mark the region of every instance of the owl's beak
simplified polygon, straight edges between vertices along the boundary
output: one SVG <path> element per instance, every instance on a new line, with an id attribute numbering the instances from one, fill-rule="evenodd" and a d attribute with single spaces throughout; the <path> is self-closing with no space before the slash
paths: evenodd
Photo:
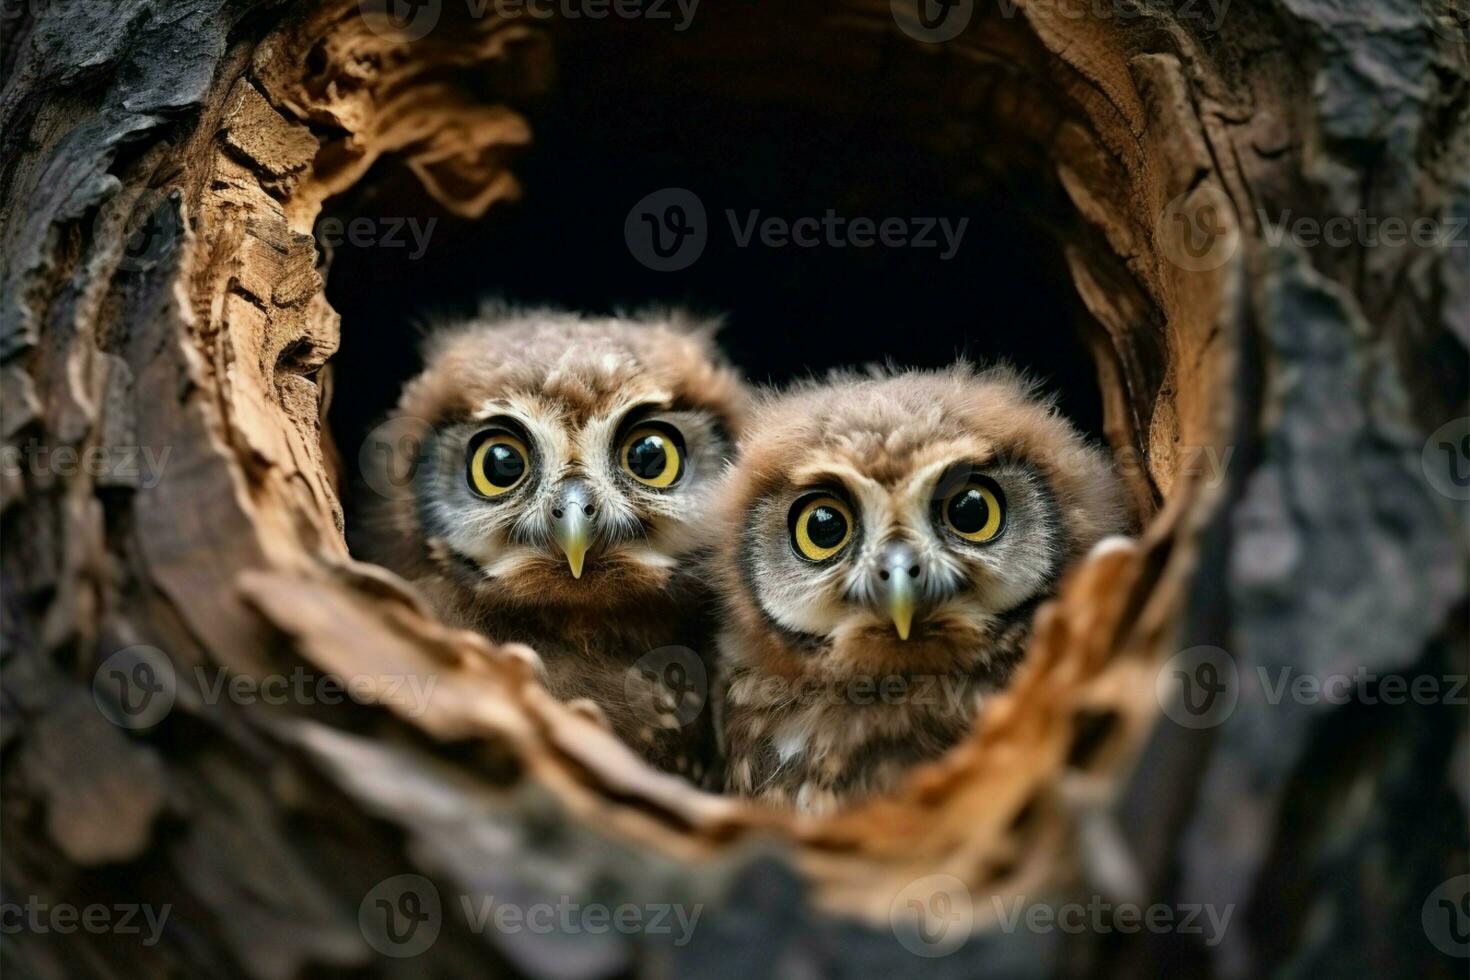
<path id="1" fill-rule="evenodd" d="M 590 492 L 581 485 L 573 484 L 564 490 L 552 512 L 553 523 L 552 532 L 553 540 L 566 557 L 571 573 L 575 579 L 580 579 L 583 571 L 585 557 L 593 538 L 595 509 L 591 502 Z"/>
<path id="2" fill-rule="evenodd" d="M 900 640 L 908 640 L 912 622 L 917 603 L 917 591 L 919 568 L 915 551 L 907 544 L 891 542 L 884 546 L 879 556 L 878 589 L 879 601 L 892 620 Z"/>

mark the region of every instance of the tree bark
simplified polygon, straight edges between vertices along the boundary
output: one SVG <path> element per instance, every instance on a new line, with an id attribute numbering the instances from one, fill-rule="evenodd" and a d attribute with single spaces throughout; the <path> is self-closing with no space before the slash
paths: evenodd
<path id="1" fill-rule="evenodd" d="M 713 10 L 674 52 L 647 47 L 649 78 L 672 56 L 692 90 L 756 98 L 789 91 L 820 110 L 857 115 L 853 78 L 887 87 L 913 137 L 970 179 L 1021 167 L 1053 172 L 1077 218 L 1062 240 L 1104 392 L 1107 434 L 1150 521 L 1136 545 L 1089 559 L 1040 613 L 1027 667 L 966 744 L 899 795 L 817 822 L 745 807 L 649 771 L 607 733 L 540 690 L 521 652 L 439 625 L 403 582 L 348 555 L 339 493 L 343 467 L 323 426 L 339 332 L 312 232 L 323 202 L 367 179 L 376 160 L 399 158 L 450 212 L 472 218 L 519 190 L 510 161 L 532 137 L 523 106 L 553 83 L 557 45 L 585 43 L 594 26 L 483 16 L 435 3 L 436 29 L 411 42 L 367 0 L 6 4 L 0 67 L 0 388 L 3 392 L 0 881 L 7 904 L 3 964 L 21 976 L 478 972 L 553 977 L 633 973 L 902 975 L 924 964 L 958 976 L 1140 973 L 1463 975 L 1469 794 L 1465 532 L 1470 325 L 1464 223 L 1470 211 L 1467 38 L 1451 2 L 1283 0 L 1224 8 L 1216 23 L 1199 3 L 959 5 L 968 27 L 942 44 L 921 40 L 899 3 Z M 515 904 L 671 903 L 703 912 L 686 945 L 656 932 L 477 929 L 471 907 L 487 896 Z M 1362 232 L 1340 249 L 1279 235 L 1280 222 L 1359 217 L 1431 220 L 1441 243 L 1390 248 Z M 134 902 L 167 917 L 158 932 L 75 928 L 11 913 Z M 1128 928 L 1117 909 L 1130 903 L 1230 915 L 1223 930 Z M 1200 722 L 1170 701 L 1175 671 L 1221 687 L 1230 707 Z M 1109 908 L 1083 929 L 1016 924 L 1015 909 Z M 1354 678 L 1348 698 L 1279 693 L 1300 679 Z M 919 961 L 936 916 L 955 950 Z M 429 924 L 403 940 L 379 903 Z M 1437 685 L 1431 697 L 1393 696 L 1385 679 Z"/>

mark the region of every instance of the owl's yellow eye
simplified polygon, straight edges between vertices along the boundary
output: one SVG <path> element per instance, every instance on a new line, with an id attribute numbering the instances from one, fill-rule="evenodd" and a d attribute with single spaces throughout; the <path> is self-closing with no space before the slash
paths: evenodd
<path id="1" fill-rule="evenodd" d="M 529 454 L 525 445 L 519 438 L 505 432 L 492 432 L 483 434 L 472 442 L 468 464 L 469 481 L 475 491 L 485 497 L 495 497 L 514 489 L 524 480 L 529 468 Z"/>
<path id="2" fill-rule="evenodd" d="M 985 477 L 972 477 L 943 500 L 941 510 L 946 526 L 964 539 L 979 543 L 987 542 L 997 537 L 1004 528 L 1005 520 L 1004 496 L 998 485 Z"/>
<path id="3" fill-rule="evenodd" d="M 847 504 L 833 495 L 824 493 L 799 501 L 793 511 L 790 530 L 793 548 L 800 557 L 817 563 L 834 557 L 847 547 L 852 538 L 854 523 L 853 514 Z"/>
<path id="4" fill-rule="evenodd" d="M 621 463 L 626 472 L 643 485 L 660 489 L 673 486 L 683 474 L 683 455 L 677 438 L 673 430 L 658 426 L 639 426 L 631 431 L 624 440 L 620 452 Z"/>

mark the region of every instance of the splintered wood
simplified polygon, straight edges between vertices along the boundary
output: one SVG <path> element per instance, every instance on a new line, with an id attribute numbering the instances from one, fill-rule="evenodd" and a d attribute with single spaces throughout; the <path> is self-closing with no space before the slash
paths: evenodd
<path id="1" fill-rule="evenodd" d="M 1103 810 L 1067 787 L 1100 786 L 1130 765 L 1153 720 L 1151 672 L 1168 647 L 1192 559 L 1185 528 L 1206 510 L 1206 494 L 1178 472 L 1178 446 L 1214 446 L 1220 360 L 1232 315 L 1217 276 L 1183 278 L 1154 243 L 1156 209 L 1188 190 L 1208 158 L 1202 148 L 1181 168 L 1176 147 L 1206 145 L 1198 120 L 1178 97 L 1179 63 L 1171 58 L 1140 71 L 1106 26 L 1080 41 L 1055 24 L 993 18 L 955 49 L 991 78 L 984 110 L 1016 127 L 1036 160 L 1050 160 L 1085 222 L 1067 252 L 1082 296 L 1098 322 L 1091 337 L 1106 389 L 1108 434 L 1136 466 L 1128 473 L 1141 513 L 1150 512 L 1157 487 L 1169 491 L 1170 508 L 1138 543 L 1116 546 L 1084 563 L 1039 615 L 1029 664 L 1011 691 L 993 699 L 969 743 L 916 775 L 906 791 L 823 820 L 804 818 L 712 797 L 652 771 L 582 714 L 553 700 L 536 684 L 524 653 L 441 627 L 391 576 L 354 564 L 340 547 L 340 516 L 310 376 L 336 346 L 337 320 L 321 296 L 309 233 L 324 200 L 353 186 L 385 154 L 405 159 L 430 194 L 455 213 L 475 218 L 519 189 L 509 162 L 531 133 L 510 101 L 547 83 L 551 39 L 524 24 L 482 19 L 446 40 L 394 43 L 337 3 L 303 16 L 263 43 L 231 95 L 195 226 L 193 304 L 202 317 L 195 334 L 214 367 L 195 379 L 213 391 L 230 448 L 220 458 L 246 489 L 267 569 L 243 572 L 233 587 L 308 662 L 335 675 L 433 676 L 424 701 L 410 710 L 382 684 L 358 688 L 434 739 L 496 743 L 577 816 L 645 846 L 684 858 L 717 859 L 744 839 L 782 839 L 828 907 L 879 918 L 905 883 L 935 871 L 953 873 L 978 892 L 1037 891 L 1088 873 L 1073 857 Z M 343 744 L 320 736 L 302 740 L 338 773 L 354 768 L 333 755 Z M 506 102 L 489 101 L 470 76 L 501 80 Z M 922 88 L 936 65 L 915 58 L 907 84 Z M 951 148 L 930 131 L 919 135 L 953 157 L 968 152 L 962 133 Z M 347 789 L 365 795 L 390 793 L 383 781 L 357 779 Z M 855 40 L 878 25 L 861 17 L 850 22 Z M 408 816 L 397 796 L 369 801 Z M 1086 768 L 1078 768 L 1076 745 L 1090 739 Z"/>
<path id="2" fill-rule="evenodd" d="M 409 44 L 363 19 L 357 3 L 337 0 L 300 9 L 253 49 L 231 49 L 197 128 L 179 150 L 174 191 L 130 197 L 133 212 L 177 226 L 168 248 L 148 256 L 150 273 L 164 278 L 145 332 L 127 337 L 137 378 L 98 369 L 86 405 L 104 396 L 107 376 L 157 397 L 135 438 L 172 447 L 171 479 L 140 490 L 134 506 L 137 552 L 174 657 L 253 676 L 295 661 L 354 682 L 352 696 L 380 706 L 381 743 L 300 720 L 271 719 L 266 729 L 308 755 L 365 809 L 419 836 L 428 852 L 487 861 L 471 818 L 515 786 L 546 798 L 585 830 L 619 841 L 606 860 L 653 853 L 695 868 L 718 865 L 759 841 L 785 849 L 825 908 L 881 920 L 908 881 L 938 871 L 954 874 L 975 893 L 1036 892 L 1122 865 L 1078 841 L 1110 841 L 1105 790 L 1132 765 L 1157 713 L 1148 678 L 1171 644 L 1210 495 L 1182 469 L 1187 447 L 1215 447 L 1226 402 L 1219 383 L 1237 323 L 1229 282 L 1239 257 L 1204 275 L 1186 274 L 1162 252 L 1155 217 L 1167 202 L 1235 180 L 1217 174 L 1177 56 L 1139 62 L 1114 25 L 1092 25 L 1085 35 L 1044 15 L 985 15 L 939 59 L 917 47 L 892 48 L 887 5 L 865 4 L 836 18 L 771 11 L 806 31 L 842 30 L 842 39 L 790 64 L 820 69 L 821 85 L 781 82 L 825 110 L 861 117 L 843 73 L 890 58 L 893 83 L 917 94 L 956 90 L 959 107 L 916 98 L 910 136 L 948 160 L 962 188 L 1004 167 L 1051 166 L 1081 217 L 1065 247 L 1079 292 L 1096 321 L 1084 327 L 1105 388 L 1106 426 L 1145 518 L 1163 490 L 1168 504 L 1139 541 L 1106 548 L 1079 567 L 1039 615 L 1029 663 L 1012 689 L 988 705 L 972 738 L 893 796 L 820 820 L 708 795 L 650 770 L 584 713 L 555 701 L 536 683 L 533 654 L 441 626 L 402 582 L 347 555 L 338 489 L 353 461 L 339 461 L 323 425 L 330 377 L 341 325 L 325 297 L 314 225 L 324 202 L 353 188 L 386 156 L 403 161 L 431 195 L 454 214 L 474 219 L 520 192 L 512 162 L 532 138 L 523 107 L 551 87 L 554 33 L 522 20 L 479 17 Z M 691 34 L 680 51 L 700 85 L 730 90 L 763 84 L 762 73 L 700 73 L 704 64 L 763 64 L 759 18 L 713 37 Z M 150 796 L 106 835 L 94 838 L 58 816 L 54 837 L 81 861 L 135 853 L 159 809 Z M 97 550 L 68 555 L 76 566 L 99 560 L 101 518 L 78 502 L 72 519 Z M 25 382 L 5 391 L 20 416 L 37 412 Z M 403 698 L 405 677 L 432 679 Z M 69 806 L 64 786 L 49 781 L 56 802 Z"/>

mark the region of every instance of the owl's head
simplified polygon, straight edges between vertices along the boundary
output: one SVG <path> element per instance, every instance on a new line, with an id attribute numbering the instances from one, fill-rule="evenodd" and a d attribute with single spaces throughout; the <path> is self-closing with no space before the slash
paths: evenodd
<path id="1" fill-rule="evenodd" d="M 789 671 L 842 673 L 878 671 L 984 671 L 999 635 L 1035 609 L 1071 558 L 1128 523 L 1122 487 L 1109 463 L 1026 380 L 1008 369 L 977 370 L 963 364 L 941 371 L 839 376 L 762 400 L 749 417 L 740 442 L 739 463 L 728 475 L 720 506 L 727 529 L 721 565 L 731 618 L 745 656 L 785 662 Z"/>
<path id="2" fill-rule="evenodd" d="M 744 401 L 743 385 L 713 347 L 714 324 L 675 312 L 596 320 L 547 310 L 515 312 L 494 307 L 480 319 L 439 331 L 430 339 L 424 371 L 404 389 L 398 416 L 422 420 L 411 484 L 395 523 L 414 528 L 440 574 L 451 576 L 481 604 L 604 609 L 626 606 L 667 587 L 689 555 L 711 541 L 710 494 L 723 467 Z"/>

